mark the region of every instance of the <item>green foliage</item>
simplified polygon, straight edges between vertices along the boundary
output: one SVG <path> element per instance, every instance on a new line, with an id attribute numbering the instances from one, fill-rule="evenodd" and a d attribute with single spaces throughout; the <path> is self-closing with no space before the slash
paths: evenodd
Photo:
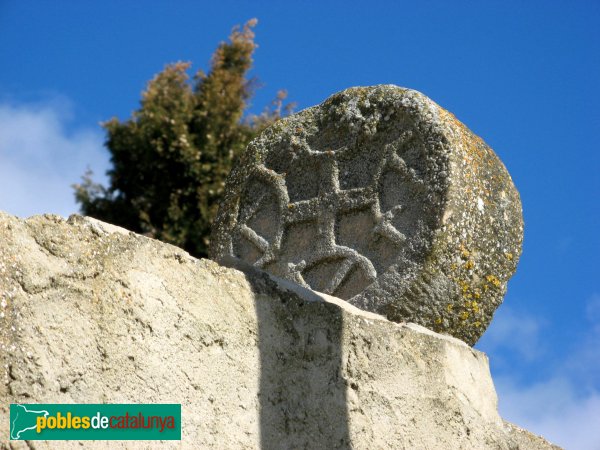
<path id="1" fill-rule="evenodd" d="M 206 256 L 211 224 L 223 194 L 225 180 L 235 159 L 256 134 L 284 114 L 289 113 L 291 106 L 282 107 L 286 92 L 281 90 L 272 105 L 261 115 L 243 119 L 244 112 L 252 95 L 254 80 L 247 79 L 247 74 L 252 65 L 252 55 L 255 48 L 253 28 L 257 20 L 250 20 L 242 29 L 234 28 L 228 42 L 221 43 L 213 55 L 209 73 L 198 72 L 191 82 L 187 74 L 191 64 L 179 62 L 168 66 L 151 80 L 142 96 L 141 105 L 131 118 L 122 122 L 114 118 L 103 124 L 107 132 L 106 144 L 111 154 L 112 169 L 108 172 L 110 184 L 108 188 L 93 182 L 90 171 L 84 175 L 82 183 L 74 185 L 76 200 L 81 206 L 82 213 L 179 246 L 196 256 Z"/>

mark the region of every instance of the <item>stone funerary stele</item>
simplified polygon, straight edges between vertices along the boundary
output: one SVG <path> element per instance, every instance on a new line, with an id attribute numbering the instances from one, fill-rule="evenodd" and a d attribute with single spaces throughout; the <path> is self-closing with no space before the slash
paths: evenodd
<path id="1" fill-rule="evenodd" d="M 390 85 L 350 88 L 330 97 L 324 103 L 279 120 L 251 142 L 230 175 L 211 237 L 211 256 L 220 262 L 233 256 L 277 276 L 346 300 L 360 308 L 384 315 L 391 320 L 413 322 L 474 344 L 486 329 L 505 294 L 507 281 L 515 271 L 521 250 L 523 226 L 520 198 L 506 169 L 492 150 L 452 115 L 419 92 Z"/>

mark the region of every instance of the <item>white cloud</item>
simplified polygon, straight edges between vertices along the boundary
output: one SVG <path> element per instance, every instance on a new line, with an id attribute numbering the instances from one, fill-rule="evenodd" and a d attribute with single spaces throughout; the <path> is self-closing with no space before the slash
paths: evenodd
<path id="1" fill-rule="evenodd" d="M 517 386 L 510 378 L 501 378 L 495 380 L 499 401 L 499 411 L 503 418 L 547 439 L 551 442 L 570 450 L 600 450 L 600 392 L 592 391 L 578 395 L 574 380 L 557 376 L 547 381 L 529 386 Z"/>
<path id="2" fill-rule="evenodd" d="M 600 294 L 597 293 L 592 295 L 587 303 L 586 308 L 587 319 L 594 323 L 597 328 L 600 328 Z"/>
<path id="3" fill-rule="evenodd" d="M 595 389 L 600 391 L 600 294 L 592 294 L 586 304 L 586 317 L 588 321 L 588 326 L 582 325 L 588 330 L 578 344 L 576 348 L 565 360 L 564 367 L 572 376 L 577 378 L 578 385 L 583 389 Z M 600 428 L 600 416 L 598 416 L 598 425 Z M 600 441 L 598 447 L 600 450 Z"/>
<path id="4" fill-rule="evenodd" d="M 524 312 L 520 312 L 506 305 L 502 305 L 497 311 L 491 324 L 482 338 L 478 346 L 488 353 L 495 353 L 501 351 L 508 351 L 518 356 L 526 361 L 530 361 L 540 358 L 546 350 L 540 337 L 540 333 L 546 325 L 547 321 L 540 317 L 534 317 Z"/>
<path id="5" fill-rule="evenodd" d="M 494 380 L 499 400 L 499 411 L 503 418 L 568 449 L 583 450 L 600 450 L 600 325 L 600 295 L 596 294 L 590 297 L 586 308 L 588 324 L 581 324 L 588 330 L 582 339 L 572 343 L 571 351 L 559 365 L 548 364 L 546 373 L 537 375 L 537 382 L 521 382 L 522 374 L 513 372 L 505 366 L 501 376 L 495 376 Z M 506 351 L 512 352 L 514 360 L 530 361 L 538 359 L 543 352 L 541 332 L 549 325 L 546 320 L 522 313 L 517 313 L 507 307 L 502 307 L 481 344 L 481 348 L 488 353 L 491 361 L 502 358 Z"/>
<path id="6" fill-rule="evenodd" d="M 78 211 L 71 185 L 80 181 L 80 177 L 88 167 L 93 170 L 97 181 L 105 182 L 104 174 L 110 164 L 107 150 L 103 148 L 104 135 L 99 126 L 71 129 L 72 116 L 68 105 L 63 101 L 51 101 L 43 104 L 23 105 L 5 102 L 0 104 L 0 210 L 22 217 L 44 213 L 53 213 L 67 216 Z"/>

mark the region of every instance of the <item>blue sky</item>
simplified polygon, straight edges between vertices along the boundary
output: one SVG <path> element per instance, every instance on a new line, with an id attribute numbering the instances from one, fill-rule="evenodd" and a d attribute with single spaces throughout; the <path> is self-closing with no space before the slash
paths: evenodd
<path id="1" fill-rule="evenodd" d="M 300 109 L 317 104 L 335 92 L 351 86 L 391 83 L 419 90 L 450 111 L 492 146 L 507 166 L 522 197 L 526 227 L 523 255 L 504 302 L 478 348 L 488 353 L 504 416 L 569 448 L 600 449 L 600 153 L 598 149 L 600 126 L 600 1 L 548 1 L 279 2 L 105 1 L 101 2 L 0 0 L 0 205 L 0 209 L 22 216 L 51 211 L 65 216 L 76 211 L 71 186 L 89 165 L 100 180 L 108 165 L 108 153 L 103 148 L 104 134 L 98 123 L 112 117 L 127 118 L 136 107 L 146 82 L 168 62 L 192 61 L 194 69 L 205 68 L 216 45 L 227 37 L 232 26 L 258 17 L 254 73 L 264 84 L 254 97 L 252 110 L 258 112 L 284 87 Z"/>

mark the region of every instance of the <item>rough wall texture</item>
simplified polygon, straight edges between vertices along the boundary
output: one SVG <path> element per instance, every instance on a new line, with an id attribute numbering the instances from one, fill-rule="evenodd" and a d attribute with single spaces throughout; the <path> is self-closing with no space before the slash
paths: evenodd
<path id="1" fill-rule="evenodd" d="M 395 321 L 410 321 L 450 334 L 472 345 L 483 334 L 505 293 L 507 281 L 514 272 L 521 250 L 523 227 L 520 198 L 505 167 L 489 147 L 449 113 L 419 92 L 390 85 L 346 89 L 320 104 L 277 122 L 251 143 L 227 182 L 226 193 L 213 229 L 211 256 L 218 261 L 232 255 L 274 274 L 318 291 L 337 296 L 360 308 L 382 314 Z"/>
<path id="2" fill-rule="evenodd" d="M 323 296 L 252 268 L 243 272 L 205 260 L 195 260 L 180 249 L 89 219 L 73 216 L 67 221 L 55 216 L 36 216 L 25 221 L 0 213 L 0 344 L 1 348 L 0 421 L 3 438 L 8 436 L 8 403 L 174 402 L 182 404 L 182 442 L 144 443 L 85 442 L 85 448 L 333 449 L 338 448 L 373 449 L 466 449 L 551 449 L 548 443 L 504 423 L 497 413 L 496 398 L 486 356 L 454 338 L 437 334 L 417 325 L 398 324 L 356 308 L 339 299 Z M 31 442 L 35 449 L 56 448 L 56 442 Z M 27 448 L 25 442 L 3 442 L 0 447 Z M 59 448 L 81 448 L 80 443 L 62 442 Z"/>

